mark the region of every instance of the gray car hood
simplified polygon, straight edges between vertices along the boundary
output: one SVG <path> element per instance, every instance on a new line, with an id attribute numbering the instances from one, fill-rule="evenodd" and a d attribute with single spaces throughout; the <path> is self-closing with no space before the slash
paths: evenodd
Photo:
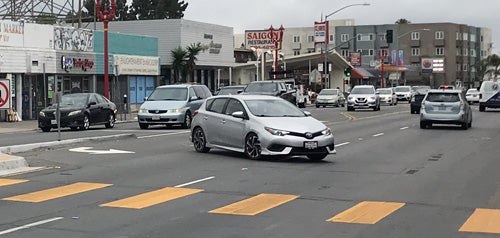
<path id="1" fill-rule="evenodd" d="M 140 108 L 142 109 L 153 110 L 168 110 L 173 109 L 184 108 L 186 104 L 186 101 L 145 101 L 141 106 Z"/>
<path id="2" fill-rule="evenodd" d="M 297 132 L 301 133 L 310 132 L 317 132 L 323 130 L 327 128 L 324 124 L 312 117 L 285 117 L 287 118 L 281 117 L 257 117 L 257 120 L 261 122 L 265 126 L 275 129 Z"/>
<path id="3" fill-rule="evenodd" d="M 319 95 L 318 94 L 317 99 L 335 99 L 339 97 L 336 95 Z"/>
<path id="4" fill-rule="evenodd" d="M 375 97 L 375 94 L 350 94 L 352 95 L 348 95 L 356 98 L 364 98 Z"/>

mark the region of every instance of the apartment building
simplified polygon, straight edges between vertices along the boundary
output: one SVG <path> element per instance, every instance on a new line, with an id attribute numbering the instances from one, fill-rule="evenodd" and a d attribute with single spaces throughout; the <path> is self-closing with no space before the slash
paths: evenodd
<path id="1" fill-rule="evenodd" d="M 378 78 L 385 78 L 384 85 L 428 85 L 435 87 L 444 84 L 460 84 L 466 87 L 477 87 L 481 80 L 476 77 L 476 66 L 481 59 L 485 58 L 492 53 L 492 35 L 490 29 L 452 23 L 424 23 L 420 24 L 398 24 L 376 25 L 346 26 L 337 26 L 335 38 L 337 52 L 348 60 L 352 53 L 358 53 L 360 61 L 356 61 L 356 67 L 363 67 L 371 72 L 378 71 Z M 422 62 L 438 62 L 435 70 L 430 72 Z M 388 29 L 393 31 L 393 43 L 387 43 L 386 34 Z"/>

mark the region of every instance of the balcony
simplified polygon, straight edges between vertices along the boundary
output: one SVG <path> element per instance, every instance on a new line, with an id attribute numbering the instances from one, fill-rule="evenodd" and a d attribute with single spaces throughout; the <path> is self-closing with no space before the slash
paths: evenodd
<path id="1" fill-rule="evenodd" d="M 420 47 L 421 43 L 420 40 L 411 40 L 410 43 L 410 47 Z"/>
<path id="2" fill-rule="evenodd" d="M 434 42 L 434 46 L 445 46 L 445 40 L 443 39 L 435 39 Z"/>

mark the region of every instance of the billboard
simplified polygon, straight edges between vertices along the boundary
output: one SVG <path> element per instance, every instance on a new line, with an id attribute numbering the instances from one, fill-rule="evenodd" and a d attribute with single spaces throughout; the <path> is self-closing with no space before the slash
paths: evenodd
<path id="1" fill-rule="evenodd" d="M 278 31 L 274 31 L 272 36 L 270 30 L 247 30 L 249 31 L 245 31 L 245 44 L 247 48 L 264 49 L 275 49 L 275 44 L 273 40 L 272 41 L 273 38 L 278 39 L 280 38 L 279 34 L 281 33 Z M 281 41 L 278 46 L 278 49 L 281 49 Z"/>
<path id="2" fill-rule="evenodd" d="M 351 65 L 356 66 L 360 66 L 361 64 L 361 53 L 359 52 L 350 52 L 349 63 L 350 61 Z"/>

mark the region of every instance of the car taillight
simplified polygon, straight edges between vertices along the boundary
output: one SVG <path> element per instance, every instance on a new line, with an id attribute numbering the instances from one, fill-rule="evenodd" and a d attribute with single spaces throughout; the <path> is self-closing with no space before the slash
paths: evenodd
<path id="1" fill-rule="evenodd" d="M 195 110 L 193 116 L 193 117 L 197 115 L 198 114 L 198 110 Z"/>

